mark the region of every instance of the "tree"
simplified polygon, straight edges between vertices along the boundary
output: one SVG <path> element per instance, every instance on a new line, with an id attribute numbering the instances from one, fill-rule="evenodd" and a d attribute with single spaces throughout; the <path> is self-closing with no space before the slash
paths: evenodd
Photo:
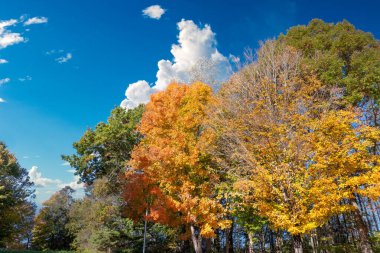
<path id="1" fill-rule="evenodd" d="M 271 223 L 274 228 L 285 229 L 293 236 L 295 252 L 302 252 L 301 236 L 324 224 L 334 214 L 355 210 L 355 195 L 365 193 L 378 183 L 367 179 L 379 173 L 378 162 L 379 157 L 369 152 L 374 140 L 378 138 L 379 131 L 375 128 L 362 125 L 358 119 L 360 114 L 350 109 L 341 109 L 341 96 L 326 88 L 320 81 L 310 74 L 303 75 L 300 55 L 298 51 L 283 44 L 268 40 L 258 52 L 258 61 L 237 74 L 222 89 L 219 102 L 214 109 L 216 113 L 213 127 L 217 135 L 223 142 L 223 146 L 216 148 L 221 166 L 226 167 L 231 161 L 237 164 L 238 171 L 229 171 L 241 177 L 235 184 L 236 189 L 245 193 L 243 197 L 245 203 L 249 204 Z M 364 231 L 361 235 L 362 252 L 370 252 L 367 239 Z M 324 159 L 332 162 L 326 164 Z"/>
<path id="2" fill-rule="evenodd" d="M 14 230 L 13 234 L 10 238 L 7 243 L 7 248 L 26 249 L 31 248 L 32 238 L 32 231 L 34 224 L 34 218 L 36 210 L 36 205 L 30 201 L 27 201 L 13 209 L 14 212 L 12 216 L 14 221 L 13 230 Z"/>
<path id="3" fill-rule="evenodd" d="M 31 202 L 34 196 L 33 183 L 29 181 L 28 173 L 26 169 L 22 168 L 17 161 L 16 157 L 10 153 L 4 143 L 0 142 L 0 247 L 22 247 L 25 239 L 27 242 L 29 231 L 30 233 L 31 218 L 34 214 L 35 210 L 35 206 Z"/>
<path id="4" fill-rule="evenodd" d="M 210 157 L 201 150 L 203 123 L 206 116 L 205 112 L 207 105 L 213 100 L 211 87 L 201 83 L 195 83 L 189 86 L 171 83 L 165 91 L 152 95 L 151 100 L 147 105 L 140 124 L 138 130 L 144 137 L 140 144 L 133 150 L 131 166 L 135 171 L 139 171 L 155 182 L 167 199 L 167 208 L 175 210 L 178 218 L 185 227 L 187 233 L 191 234 L 195 252 L 201 252 L 202 237 L 214 237 L 214 230 L 220 227 L 225 227 L 228 223 L 222 219 L 224 210 L 216 198 L 214 188 L 218 181 L 218 175 L 210 162 Z M 154 216 L 165 215 L 160 211 L 152 209 L 149 215 Z"/>
<path id="5" fill-rule="evenodd" d="M 91 194 L 87 195 L 82 199 L 75 200 L 69 212 L 69 222 L 66 226 L 75 238 L 72 246 L 77 250 L 83 252 L 111 252 L 125 249 L 129 249 L 125 252 L 141 252 L 143 233 L 143 226 L 140 220 L 134 221 L 125 217 L 124 213 L 128 211 L 119 195 L 113 194 L 109 187 L 109 183 L 106 178 L 95 180 L 92 186 Z M 156 251 L 170 251 L 170 246 L 173 242 L 175 237 L 168 228 L 155 224 L 149 224 L 149 236 L 148 252 Z"/>
<path id="6" fill-rule="evenodd" d="M 357 29 L 347 21 L 340 22 L 336 24 L 328 23 L 318 19 L 314 19 L 306 26 L 303 25 L 290 28 L 285 35 L 281 35 L 279 40 L 301 51 L 310 70 L 315 71 L 318 77 L 322 82 L 331 86 L 339 86 L 347 89 L 345 94 L 350 102 L 357 103 L 369 99 L 374 99 L 378 101 L 380 97 L 379 87 L 380 79 L 380 43 L 370 34 Z"/>
<path id="7" fill-rule="evenodd" d="M 307 66 L 306 71 L 316 73 L 319 79 L 328 87 L 336 87 L 340 89 L 341 95 L 345 97 L 346 105 L 355 105 L 360 107 L 362 111 L 362 118 L 365 119 L 367 125 L 378 127 L 380 126 L 380 44 L 372 34 L 357 29 L 347 21 L 343 21 L 335 24 L 331 23 L 326 23 L 318 19 L 314 19 L 306 26 L 298 26 L 290 28 L 286 34 L 280 36 L 279 40 L 300 50 L 303 55 L 303 61 Z M 376 219 L 376 213 L 373 204 L 378 205 L 377 199 L 371 200 L 364 196 L 358 195 L 358 202 L 367 204 L 359 206 L 363 216 L 368 212 L 372 218 L 372 222 L 367 221 L 370 230 L 373 224 L 378 231 L 379 228 Z M 374 144 L 371 149 L 374 154 L 379 154 L 379 149 L 380 145 L 378 140 L 374 140 Z"/>
<path id="8" fill-rule="evenodd" d="M 64 155 L 63 159 L 69 162 L 71 166 L 76 169 L 76 173 L 82 181 L 88 184 L 92 184 L 95 179 L 105 176 L 110 179 L 113 183 L 116 183 L 120 174 L 124 170 L 126 161 L 130 160 L 130 153 L 135 145 L 138 143 L 141 137 L 139 133 L 135 131 L 135 125 L 139 122 L 144 109 L 142 105 L 134 109 L 128 110 L 118 107 L 112 111 L 107 123 L 99 123 L 94 130 L 88 129 L 79 141 L 73 144 L 77 153 L 70 156 Z M 113 188 L 118 189 L 118 187 Z"/>
<path id="9" fill-rule="evenodd" d="M 32 244 L 34 248 L 42 250 L 67 250 L 71 248 L 71 244 L 73 241 L 73 236 L 66 227 L 69 222 L 69 212 L 74 202 L 72 195 L 75 191 L 67 185 L 66 187 L 52 195 L 48 200 L 43 203 L 43 206 L 38 214 L 35 218 L 35 224 L 33 230 L 33 239 Z"/>

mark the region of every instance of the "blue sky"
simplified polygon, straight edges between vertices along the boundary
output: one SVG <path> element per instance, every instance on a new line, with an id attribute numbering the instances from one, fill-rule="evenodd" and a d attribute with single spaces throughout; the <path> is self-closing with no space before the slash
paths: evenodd
<path id="1" fill-rule="evenodd" d="M 154 92 L 155 83 L 165 79 L 156 78 L 158 62 L 163 59 L 171 61 L 160 68 L 162 74 L 170 70 L 180 72 L 181 57 L 186 56 L 186 42 L 194 43 L 190 49 L 203 51 L 199 55 L 218 56 L 219 63 L 225 67 L 230 55 L 240 56 L 246 47 L 257 48 L 258 41 L 274 37 L 293 25 L 306 24 L 313 18 L 319 18 L 333 23 L 346 18 L 358 28 L 372 33 L 379 39 L 380 31 L 378 16 L 380 1 L 304 1 L 204 0 L 163 0 L 159 1 L 91 0 L 1 0 L 0 5 L 0 21 L 16 19 L 17 23 L 7 27 L 6 33 L 18 33 L 25 41 L 0 48 L 0 58 L 8 62 L 0 65 L 0 80 L 4 80 L 4 84 L 0 85 L 0 98 L 6 101 L 0 103 L 0 140 L 5 142 L 16 155 L 22 166 L 33 172 L 39 183 L 37 201 L 41 202 L 61 186 L 73 182 L 73 175 L 69 167 L 62 165 L 61 154 L 72 154 L 72 142 L 79 139 L 86 128 L 95 126 L 99 121 L 104 121 L 113 107 L 118 106 L 125 98 L 128 105 L 143 95 L 140 89 L 147 89 L 145 95 Z M 160 5 L 165 11 L 159 19 L 143 15 L 142 11 L 151 5 Z M 211 44 L 205 47 L 201 41 L 190 42 L 197 37 L 205 36 Z M 38 24 L 24 25 L 33 17 L 47 18 L 39 22 L 31 21 Z M 174 43 L 180 47 L 173 56 L 171 50 Z M 132 83 L 129 93 L 129 99 L 125 97 L 126 88 Z M 177 41 L 178 34 L 183 35 L 183 44 Z M 176 24 L 186 19 L 179 31 Z"/>

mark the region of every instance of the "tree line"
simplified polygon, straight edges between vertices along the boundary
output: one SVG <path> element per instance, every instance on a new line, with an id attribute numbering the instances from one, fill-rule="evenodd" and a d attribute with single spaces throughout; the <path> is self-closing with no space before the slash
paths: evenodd
<path id="1" fill-rule="evenodd" d="M 73 190 L 67 187 L 53 194 L 33 220 L 34 209 L 29 199 L 32 192 L 22 193 L 20 205 L 29 210 L 30 216 L 23 216 L 27 233 L 14 232 L 14 236 L 23 234 L 20 244 L 27 242 L 37 249 L 72 249 L 82 252 L 287 252 L 378 252 L 380 244 L 380 127 L 380 43 L 370 34 L 357 29 L 347 21 L 334 24 L 315 19 L 307 25 L 293 27 L 277 38 L 263 42 L 255 54 L 246 51 L 246 60 L 228 80 L 215 91 L 201 80 L 190 84 L 171 83 L 165 90 L 152 95 L 149 103 L 130 110 L 115 108 L 106 122 L 86 131 L 80 140 L 74 143 L 76 154 L 63 156 L 64 160 L 69 162 L 86 186 L 86 195 L 81 199 L 72 198 Z M 9 228 L 0 228 L 0 241 L 10 248 L 15 240 L 1 234 Z M 0 204 L 7 195 L 0 186 Z M 6 163 L 0 160 L 1 174 Z M 26 178 L 24 190 L 31 187 Z"/>

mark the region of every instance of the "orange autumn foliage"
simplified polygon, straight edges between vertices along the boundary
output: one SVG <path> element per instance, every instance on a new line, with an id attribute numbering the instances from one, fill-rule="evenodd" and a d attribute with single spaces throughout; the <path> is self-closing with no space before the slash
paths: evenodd
<path id="1" fill-rule="evenodd" d="M 214 187 L 218 184 L 218 177 L 210 163 L 210 158 L 200 149 L 200 143 L 202 143 L 203 123 L 206 117 L 206 107 L 213 99 L 212 89 L 207 85 L 200 83 L 195 83 L 189 86 L 173 83 L 164 91 L 152 95 L 151 100 L 147 105 L 138 130 L 144 137 L 142 141 L 133 151 L 130 166 L 136 171 L 140 171 L 157 187 L 157 191 L 162 195 L 166 202 L 162 209 L 157 209 L 150 213 L 155 217 L 165 216 L 165 205 L 175 210 L 177 219 L 183 224 L 199 228 L 202 236 L 207 237 L 214 237 L 214 230 L 229 224 L 222 219 L 224 212 L 223 208 L 215 197 Z"/>

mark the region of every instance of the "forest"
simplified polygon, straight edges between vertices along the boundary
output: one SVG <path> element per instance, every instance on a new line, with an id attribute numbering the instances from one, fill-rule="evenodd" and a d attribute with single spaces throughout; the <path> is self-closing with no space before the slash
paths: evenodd
<path id="1" fill-rule="evenodd" d="M 34 201 L 35 187 L 29 178 L 27 170 L 21 167 L 15 156 L 5 143 L 0 143 L 0 244 L 1 252 L 102 252 L 159 252 L 204 253 L 219 252 L 230 253 L 279 252 L 312 253 L 357 252 L 365 253 L 380 252 L 380 42 L 370 33 L 357 29 L 349 22 L 328 23 L 315 18 L 307 24 L 289 28 L 286 33 L 260 43 L 260 47 L 254 51 L 247 49 L 242 62 L 236 64 L 234 72 L 226 82 L 220 84 L 212 81 L 212 65 L 196 74 L 191 83 L 172 82 L 166 89 L 151 95 L 150 102 L 129 110 L 119 107 L 114 108 L 107 120 L 86 131 L 73 145 L 76 153 L 61 158 L 70 164 L 85 185 L 85 197 L 77 199 L 73 197 L 74 190 L 68 186 L 53 194 L 38 210 Z M 207 83 L 202 76 L 208 74 Z"/>

